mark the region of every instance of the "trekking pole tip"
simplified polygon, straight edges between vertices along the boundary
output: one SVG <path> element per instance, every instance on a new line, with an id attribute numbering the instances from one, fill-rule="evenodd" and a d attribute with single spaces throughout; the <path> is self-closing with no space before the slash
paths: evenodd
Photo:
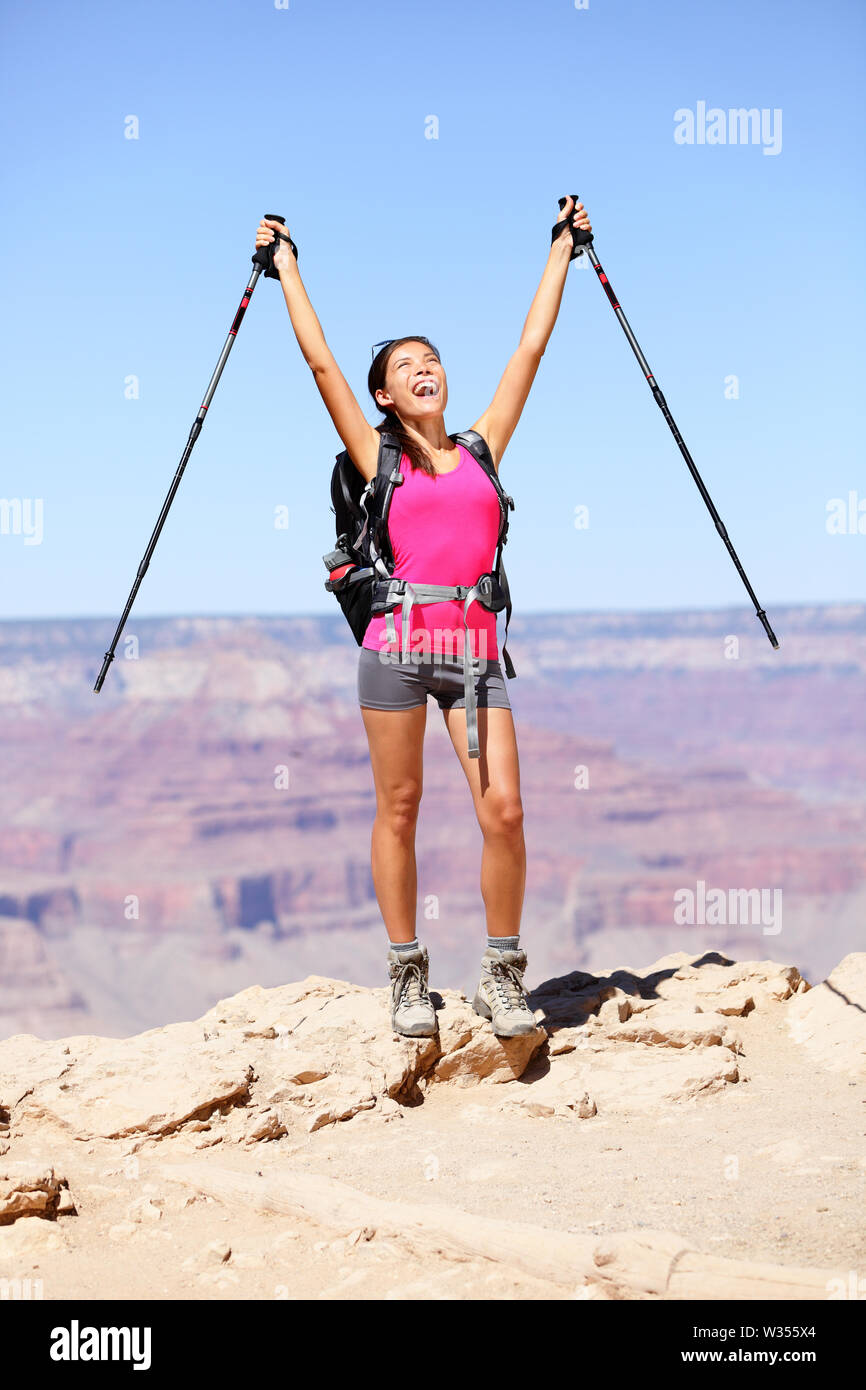
<path id="1" fill-rule="evenodd" d="M 110 651 L 105 653 L 103 664 L 93 689 L 95 694 L 100 692 L 109 668 L 111 662 L 114 658 L 114 653 Z"/>
<path id="2" fill-rule="evenodd" d="M 780 645 L 778 640 L 770 625 L 764 610 L 757 610 L 757 615 L 761 622 L 774 649 L 778 650 Z"/>

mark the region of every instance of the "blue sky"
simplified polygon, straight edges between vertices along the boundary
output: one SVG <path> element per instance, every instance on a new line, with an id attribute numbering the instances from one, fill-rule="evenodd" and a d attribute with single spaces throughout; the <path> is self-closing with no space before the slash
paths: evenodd
<path id="1" fill-rule="evenodd" d="M 348 0 L 194 0 L 64 4 L 20 0 L 3 8 L 3 194 L 2 497 L 42 504 L 41 541 L 31 545 L 10 519 L 0 537 L 1 616 L 119 615 L 247 278 L 256 224 L 266 210 L 284 213 L 300 250 L 300 269 L 331 346 L 372 423 L 380 418 L 364 387 L 373 341 L 419 331 L 438 343 L 449 378 L 448 429 L 467 428 L 485 409 L 519 333 L 544 264 L 558 195 L 576 188 L 591 212 L 599 254 L 757 592 L 772 617 L 773 603 L 862 599 L 866 572 L 866 535 L 826 533 L 826 505 L 835 497 L 866 504 L 863 444 L 864 6 L 854 2 L 593 0 L 581 11 L 569 0 L 438 0 L 430 5 Z M 507 558 L 517 609 L 665 609 L 749 602 L 593 273 L 573 262 L 557 326 L 501 473 L 516 501 Z M 278 284 L 261 279 L 134 609 L 135 614 L 336 612 L 320 557 L 333 544 L 328 475 L 340 443 L 297 348 Z M 781 111 L 781 145 L 676 143 L 675 112 L 708 108 Z M 575 507 L 589 507 L 589 528 L 575 529 Z M 138 377 L 139 399 L 124 398 L 127 377 Z M 289 529 L 273 526 L 280 505 L 289 507 Z M 725 399 L 727 377 L 738 377 L 739 399 Z M 137 117 L 139 139 L 125 139 L 127 117 Z"/>

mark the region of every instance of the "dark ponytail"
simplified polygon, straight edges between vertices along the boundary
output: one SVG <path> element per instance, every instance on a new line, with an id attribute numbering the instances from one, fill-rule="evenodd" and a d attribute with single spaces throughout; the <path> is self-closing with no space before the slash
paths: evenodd
<path id="1" fill-rule="evenodd" d="M 379 433 L 388 432 L 397 438 L 413 469 L 419 469 L 431 476 L 436 476 L 436 470 L 428 453 L 418 441 L 411 437 L 397 414 L 382 407 L 376 402 L 377 407 L 386 417 L 376 428 Z M 374 358 L 368 373 L 368 389 L 374 400 L 376 390 L 385 388 L 385 377 L 390 356 L 402 343 L 419 341 L 425 344 L 439 357 L 438 349 L 424 335 L 410 335 L 388 342 Z"/>

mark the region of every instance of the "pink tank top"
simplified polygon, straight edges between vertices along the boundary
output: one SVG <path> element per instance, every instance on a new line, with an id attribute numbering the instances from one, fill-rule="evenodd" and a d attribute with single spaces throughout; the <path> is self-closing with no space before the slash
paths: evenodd
<path id="1" fill-rule="evenodd" d="M 462 445 L 458 445 L 461 459 L 456 468 L 433 477 L 412 466 L 404 453 L 399 468 L 405 480 L 393 492 L 389 513 L 388 530 L 395 561 L 394 577 L 434 584 L 471 585 L 494 565 L 500 520 L 500 508 L 495 488 L 478 462 Z M 410 649 L 421 660 L 434 653 L 461 657 L 466 639 L 475 657 L 497 660 L 496 615 L 473 601 L 467 612 L 468 636 L 463 623 L 463 601 L 449 600 L 412 607 Z M 380 651 L 389 649 L 385 615 L 373 615 L 361 645 Z M 393 611 L 398 645 L 402 640 L 400 607 Z"/>

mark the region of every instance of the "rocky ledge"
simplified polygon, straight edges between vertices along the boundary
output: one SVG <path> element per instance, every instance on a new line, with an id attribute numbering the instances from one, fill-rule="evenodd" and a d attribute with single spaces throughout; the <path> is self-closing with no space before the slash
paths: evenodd
<path id="1" fill-rule="evenodd" d="M 541 983 L 530 996 L 539 1028 L 527 1038 L 498 1040 L 461 993 L 433 991 L 440 1028 L 436 1039 L 403 1040 L 390 1032 L 387 991 L 315 976 L 274 989 L 251 987 L 215 1005 L 203 1017 L 122 1039 L 82 1036 L 47 1042 L 25 1033 L 0 1042 L 0 1278 L 45 1278 L 47 1297 L 112 1297 L 121 1277 L 128 1297 L 263 1297 L 278 1287 L 297 1297 L 411 1297 L 412 1279 L 432 1297 L 827 1298 L 849 1274 L 852 1246 L 828 1233 L 819 1265 L 724 1258 L 697 1232 L 654 1225 L 658 1202 L 649 1168 L 643 1173 L 647 1206 L 620 1231 L 613 1225 L 599 1154 L 628 1152 L 653 1164 L 647 1136 L 656 1135 L 657 1165 L 670 1160 L 673 1124 L 707 1143 L 749 1087 L 777 1096 L 780 1126 L 768 1148 L 766 1122 L 746 1108 L 736 1124 L 753 1124 L 752 1149 L 784 1186 L 778 1165 L 803 1159 L 803 1134 L 782 1112 L 802 1099 L 804 1078 L 835 1106 L 855 1102 L 851 1085 L 866 1078 L 866 954 L 849 955 L 826 980 L 812 989 L 793 965 L 680 953 L 640 970 L 620 968 L 597 976 L 578 972 Z M 515 1205 L 482 1200 L 513 1176 L 529 1192 L 549 1181 L 540 1160 L 548 1153 L 557 1178 L 539 1221 L 511 1220 Z M 678 1208 L 701 1188 L 701 1171 L 680 1168 L 666 1176 Z M 594 1191 L 605 1219 L 584 1220 L 569 1183 Z M 853 1149 L 837 1158 L 846 1172 L 858 1163 Z M 238 1237 L 225 1239 L 224 1224 L 236 1224 Z M 757 1232 L 750 1255 L 764 1253 Z"/>

